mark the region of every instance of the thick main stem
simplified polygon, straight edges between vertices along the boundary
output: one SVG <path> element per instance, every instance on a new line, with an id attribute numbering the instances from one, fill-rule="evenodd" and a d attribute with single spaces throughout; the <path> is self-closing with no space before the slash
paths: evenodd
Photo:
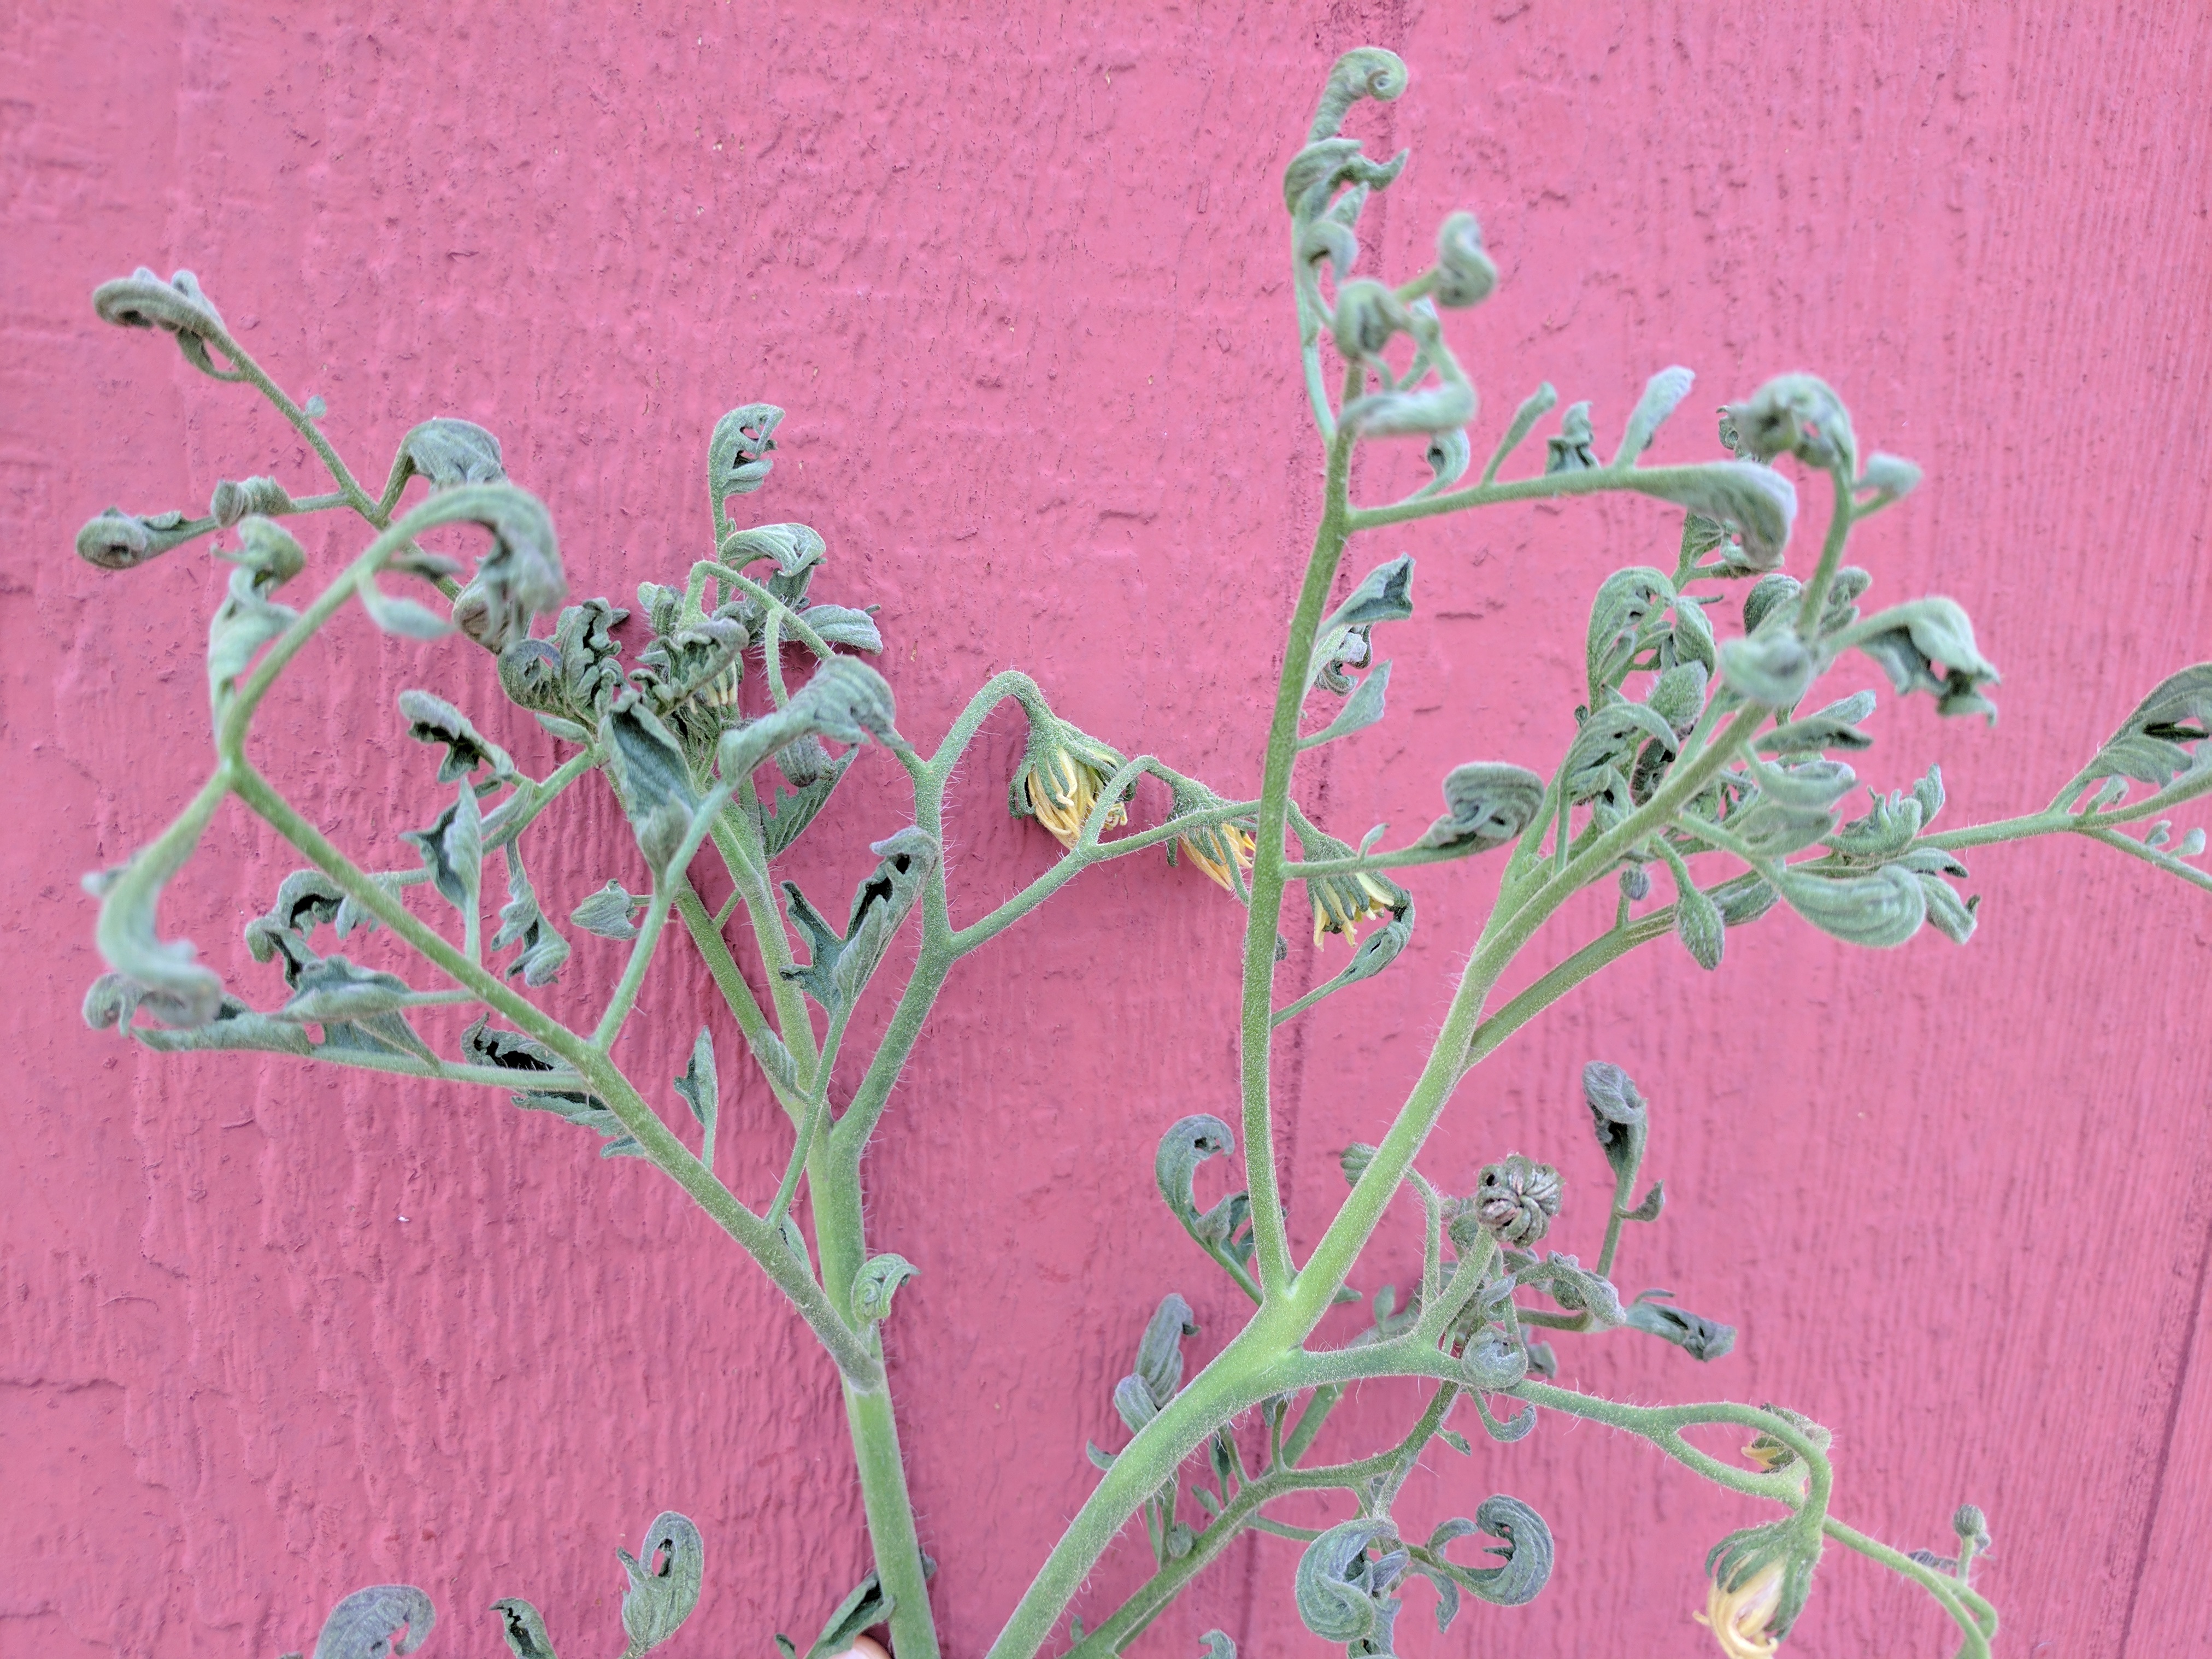
<path id="1" fill-rule="evenodd" d="M 1289 1249 L 1275 1167 L 1270 1082 L 1275 950 L 1285 879 L 1284 844 L 1300 720 L 1316 639 L 1346 540 L 1346 487 L 1351 444 L 1340 436 L 1329 448 L 1324 510 L 1290 629 L 1269 736 L 1258 818 L 1243 965 L 1241 1050 L 1243 1151 L 1258 1270 L 1264 1301 L 1287 1292 L 1297 1273 Z"/>

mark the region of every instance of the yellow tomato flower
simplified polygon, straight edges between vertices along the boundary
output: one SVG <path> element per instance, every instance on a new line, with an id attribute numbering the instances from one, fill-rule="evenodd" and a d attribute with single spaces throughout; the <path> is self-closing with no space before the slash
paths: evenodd
<path id="1" fill-rule="evenodd" d="M 1179 838 L 1180 850 L 1194 866 L 1233 895 L 1239 891 L 1240 879 L 1231 876 L 1232 865 L 1242 877 L 1249 877 L 1253 866 L 1257 842 L 1252 832 L 1233 823 L 1199 828 Z"/>
<path id="2" fill-rule="evenodd" d="M 1692 1616 L 1711 1629 L 1725 1659 L 1766 1659 L 1776 1651 L 1779 1639 L 1768 1632 L 1780 1604 L 1787 1565 L 1786 1558 L 1775 1555 L 1733 1589 L 1725 1589 L 1717 1577 L 1710 1582 L 1707 1610 Z"/>
<path id="3" fill-rule="evenodd" d="M 1056 748 L 1033 758 L 1026 771 L 1025 784 L 1028 802 L 1034 815 L 1066 849 L 1075 849 L 1083 827 L 1097 805 L 1106 776 L 1063 748 Z M 1118 799 L 1109 807 L 1102 827 L 1108 830 L 1127 824 L 1127 806 Z"/>
<path id="4" fill-rule="evenodd" d="M 1385 879 L 1365 871 L 1352 874 L 1310 878 L 1307 884 L 1314 915 L 1314 945 L 1320 945 L 1325 933 L 1334 932 L 1353 941 L 1359 922 L 1397 915 L 1406 905 L 1406 895 Z"/>

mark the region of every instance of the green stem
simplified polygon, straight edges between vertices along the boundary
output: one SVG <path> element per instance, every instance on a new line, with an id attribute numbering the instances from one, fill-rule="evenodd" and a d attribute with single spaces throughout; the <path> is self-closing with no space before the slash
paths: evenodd
<path id="1" fill-rule="evenodd" d="M 1285 836 L 1300 720 L 1316 639 L 1348 536 L 1346 495 L 1352 441 L 1341 432 L 1329 446 L 1324 509 L 1289 630 L 1268 738 L 1258 812 L 1243 963 L 1240 1048 L 1244 1163 L 1259 1279 L 1265 1300 L 1287 1291 L 1297 1271 L 1291 1255 L 1275 1166 L 1270 1080 L 1276 942 L 1285 889 Z"/>
<path id="2" fill-rule="evenodd" d="M 687 880 L 676 892 L 675 906 L 756 1059 L 772 1043 L 781 1045 L 714 919 Z M 794 1097 L 772 1067 L 763 1063 L 760 1068 L 781 1106 L 795 1124 L 805 1110 L 805 1097 Z"/>
<path id="3" fill-rule="evenodd" d="M 826 1113 L 831 1070 L 849 1018 L 849 1008 L 841 1007 L 832 1017 L 825 1037 L 812 1088 L 797 1133 L 791 1158 L 764 1219 L 770 1227 L 779 1226 L 790 1206 Z"/>
<path id="4" fill-rule="evenodd" d="M 855 1452 L 872 1548 L 881 1586 L 893 1604 L 890 1620 L 892 1646 L 899 1659 L 937 1659 L 939 1650 L 911 1502 L 905 1479 L 895 1415 L 887 1384 L 863 1389 L 848 1379 L 842 1387 L 848 1425 Z"/>
<path id="5" fill-rule="evenodd" d="M 648 1159 L 677 1182 L 778 1283 L 845 1376 L 873 1386 L 881 1382 L 881 1364 L 837 1312 L 803 1263 L 793 1257 L 781 1237 L 737 1200 L 684 1146 L 605 1054 L 514 992 L 505 981 L 467 958 L 340 853 L 262 776 L 242 762 L 233 763 L 233 786 L 243 801 L 405 943 L 522 1031 L 540 1042 L 581 1076 L 640 1146 Z"/>

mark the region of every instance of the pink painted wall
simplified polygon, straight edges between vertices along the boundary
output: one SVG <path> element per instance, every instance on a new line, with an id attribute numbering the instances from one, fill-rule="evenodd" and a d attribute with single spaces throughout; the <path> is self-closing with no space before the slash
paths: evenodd
<path id="1" fill-rule="evenodd" d="M 103 579 L 70 552 L 77 525 L 110 501 L 145 510 L 203 501 L 216 477 L 269 471 L 308 487 L 310 458 L 246 397 L 194 376 L 165 343 L 100 329 L 86 296 L 140 262 L 192 268 L 259 357 L 330 404 L 330 429 L 368 473 L 413 421 L 443 411 L 491 425 L 517 477 L 554 508 L 580 592 L 632 590 L 704 548 L 706 434 L 726 408 L 757 397 L 790 408 L 783 465 L 746 507 L 816 524 L 834 561 L 817 591 L 880 601 L 904 724 L 932 740 L 995 666 L 1031 667 L 1071 718 L 1227 788 L 1255 776 L 1271 659 L 1310 526 L 1318 457 L 1295 383 L 1278 179 L 1332 57 L 1367 40 L 1395 47 L 1414 71 L 1402 104 L 1361 117 L 1416 158 L 1377 229 L 1391 269 L 1414 270 L 1437 218 L 1470 205 L 1504 273 L 1497 297 L 1451 325 L 1486 398 L 1486 434 L 1540 377 L 1616 427 L 1645 375 L 1674 361 L 1703 376 L 1698 397 L 1740 395 L 1772 371 L 1810 367 L 1843 389 L 1869 442 L 1917 458 L 1929 481 L 1861 556 L 1880 595 L 1942 591 L 1967 604 L 2005 671 L 2001 725 L 1939 724 L 1887 698 L 1868 769 L 1886 787 L 1941 758 L 1959 823 L 2035 806 L 2161 671 L 2212 653 L 2212 39 L 2201 8 L 2182 4 L 319 7 L 16 3 L 0 14 L 0 720 L 5 720 L 11 931 L 0 1146 L 0 1655 L 272 1655 L 311 1642 L 324 1610 L 363 1582 L 412 1580 L 436 1594 L 448 1624 L 431 1653 L 491 1652 L 477 1608 L 524 1593 L 546 1609 L 563 1651 L 611 1650 L 613 1553 L 665 1504 L 693 1515 L 710 1548 L 708 1589 L 673 1654 L 756 1653 L 781 1626 L 805 1639 L 864 1560 L 830 1368 L 746 1262 L 650 1171 L 494 1098 L 222 1058 L 163 1060 L 85 1031 L 76 1000 L 96 969 L 79 872 L 122 857 L 179 805 L 203 767 L 198 641 L 219 577 L 203 557 Z M 1988 1509 L 2005 1652 L 2101 1659 L 2209 1651 L 2201 1563 L 2212 1546 L 2212 906 L 2094 847 L 1998 851 L 1973 860 L 1983 927 L 1972 945 L 1855 953 L 1773 918 L 1735 939 L 1713 979 L 1667 949 L 1632 961 L 1522 1036 L 1464 1089 L 1424 1163 L 1462 1191 L 1479 1162 L 1525 1150 L 1569 1179 L 1561 1249 L 1595 1247 L 1604 1170 L 1575 1091 L 1584 1059 L 1627 1063 L 1656 1102 L 1651 1168 L 1672 1200 L 1622 1277 L 1743 1328 L 1738 1352 L 1709 1369 L 1632 1337 L 1563 1348 L 1569 1380 L 1639 1398 L 1778 1401 L 1836 1431 L 1840 1514 L 1903 1547 L 1947 1545 L 1963 1498 Z M 939 1607 L 954 1654 L 978 1651 L 1087 1487 L 1086 1436 L 1119 1443 L 1108 1394 L 1153 1302 L 1178 1288 L 1224 1337 L 1239 1299 L 1182 1238 L 1152 1194 L 1161 1128 L 1231 1099 L 1237 915 L 1215 890 L 1151 860 L 1091 877 L 957 974 L 869 1166 L 876 1246 L 922 1267 L 889 1338 Z M 1423 624 L 1401 632 L 1394 720 L 1313 763 L 1306 787 L 1327 822 L 1352 835 L 1433 811 L 1436 780 L 1477 756 L 1542 763 L 1571 730 L 1584 603 L 1607 570 L 1645 560 L 1673 533 L 1649 503 L 1504 511 L 1375 539 L 1419 558 Z M 1522 1611 L 1476 1608 L 1435 1651 L 1695 1654 L 1707 1546 L 1753 1507 L 1720 1498 L 1632 1443 L 1550 1421 L 1534 1439 L 1423 1470 L 1402 1513 L 1438 1519 L 1510 1490 L 1549 1516 L 1559 1541 L 1553 1588 Z M 1340 1189 L 1334 1152 L 1373 1135 L 1414 1069 L 1496 875 L 1481 861 L 1425 874 L 1410 957 L 1300 1024 L 1282 1051 L 1290 1199 L 1308 1243 Z M 426 818 L 423 753 L 396 739 L 392 700 L 409 684 L 455 684 L 530 763 L 550 747 L 499 713 L 488 663 L 458 647 L 428 665 L 356 620 L 301 672 L 295 710 L 264 722 L 271 764 L 366 857 Z M 237 943 L 292 860 L 241 814 L 225 816 L 167 916 L 255 995 L 270 992 Z M 1295 1626 L 1293 1545 L 1243 1542 L 1148 1639 L 1154 1654 L 1224 1625 L 1255 1655 L 1321 1650 Z M 1948 1651 L 1929 1605 L 1854 1558 L 1831 1560 L 1791 1650 L 1814 1656 Z M 976 751 L 950 848 L 970 907 L 1042 869 L 1052 849 L 1000 805 L 1018 733 L 1002 716 Z M 611 876 L 635 874 L 603 799 L 578 807 L 534 867 L 561 911 Z M 710 993 L 679 947 L 624 1043 L 636 1076 L 672 1076 Z M 799 860 L 818 891 L 842 891 L 868 834 L 895 823 L 891 769 L 879 756 L 847 786 L 881 805 Z M 786 1143 L 766 1094 L 738 1090 L 726 1118 L 757 1202 Z M 1395 1433 L 1411 1391 L 1376 1386 L 1339 1415 L 1346 1449 Z M 614 948 L 587 939 L 552 1000 L 578 1016 L 604 990 Z M 1110 1557 L 1079 1606 L 1094 1620 L 1139 1577 L 1140 1541 Z M 1364 1278 L 1411 1272 L 1410 1226 L 1387 1231 Z M 1707 453 L 1703 417 L 1685 416 L 1662 456 Z M 331 559 L 359 532 L 316 520 L 310 550 Z"/>

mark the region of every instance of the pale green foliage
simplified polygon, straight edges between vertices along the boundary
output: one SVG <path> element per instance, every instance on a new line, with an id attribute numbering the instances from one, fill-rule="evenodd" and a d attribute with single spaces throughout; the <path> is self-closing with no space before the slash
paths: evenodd
<path id="1" fill-rule="evenodd" d="M 1304 380 L 1328 463 L 1320 528 L 1296 603 L 1258 793 L 1240 799 L 1067 724 L 1025 675 L 994 677 L 926 757 L 901 734 L 891 687 L 855 655 L 883 647 L 872 609 L 816 598 L 830 550 L 805 525 L 733 526 L 730 505 L 769 481 L 781 410 L 755 402 L 726 415 L 707 446 L 709 556 L 652 574 L 631 608 L 601 597 L 571 604 L 550 514 L 506 476 L 498 439 L 472 422 L 435 417 L 412 428 L 373 498 L 298 404 L 244 353 L 191 274 L 138 272 L 94 295 L 107 321 L 166 331 L 201 372 L 257 387 L 313 447 L 337 487 L 301 497 L 271 477 L 218 482 L 206 518 L 108 510 L 76 542 L 91 564 L 125 571 L 205 536 L 236 568 L 207 631 L 214 769 L 178 820 L 121 868 L 91 878 L 107 972 L 86 996 L 86 1018 L 158 1049 L 242 1048 L 504 1091 L 666 1173 L 780 1285 L 842 1372 L 876 1566 L 830 1613 L 816 1659 L 886 1620 L 902 1659 L 934 1655 L 924 1558 L 904 1486 L 880 1335 L 915 1263 L 866 1247 L 860 1157 L 949 971 L 1092 865 L 1156 848 L 1247 908 L 1239 1127 L 1204 1113 L 1166 1130 L 1156 1175 L 1175 1219 L 1255 1304 L 1254 1317 L 1186 1382 L 1186 1345 L 1202 1334 L 1180 1293 L 1162 1297 L 1112 1401 L 1130 1433 L 1026 1593 L 990 1659 L 1037 1653 L 1114 1534 L 1142 1514 L 1155 1575 L 1074 1648 L 1118 1652 L 1243 1530 L 1289 1534 L 1307 1547 L 1283 1588 L 1310 1628 L 1357 1656 L 1389 1652 L 1406 1585 L 1425 1579 L 1442 1627 L 1469 1597 L 1510 1607 L 1541 1591 L 1553 1564 L 1549 1530 L 1526 1501 L 1495 1494 L 1415 1544 L 1392 1510 L 1401 1486 L 1462 1401 L 1492 1438 L 1519 1440 L 1549 1408 L 1638 1434 L 1701 1476 L 1787 1511 L 1715 1548 L 1712 1607 L 1779 1638 L 1809 1592 L 1823 1540 L 1842 1541 L 1916 1580 L 1985 1655 L 1996 1617 L 1966 1580 L 1987 1527 L 1969 1505 L 1955 1557 L 1900 1554 L 1834 1519 L 1826 1431 L 1783 1408 L 1626 1406 L 1560 1387 L 1547 1331 L 1652 1334 L 1706 1362 L 1729 1352 L 1731 1327 L 1613 1282 L 1625 1225 L 1661 1219 L 1662 1186 L 1638 1194 L 1654 1111 L 1620 1067 L 1594 1061 L 1583 1092 L 1615 1183 L 1595 1263 L 1540 1248 L 1565 1197 L 1556 1170 L 1510 1150 L 1456 1195 L 1413 1166 L 1462 1077 L 1534 1014 L 1634 947 L 1673 936 L 1698 969 L 1723 968 L 1729 934 L 1781 905 L 1843 942 L 1894 948 L 1930 924 L 1963 945 L 1975 925 L 1960 851 L 2041 834 L 2083 834 L 2205 889 L 2201 829 L 2175 842 L 2167 813 L 2212 789 L 2212 664 L 2184 670 L 2153 691 L 2043 813 L 1941 831 L 1936 770 L 1845 816 L 1877 710 L 1872 693 L 1801 709 L 1820 677 L 1854 649 L 1940 714 L 1985 714 L 1997 675 L 1956 601 L 1923 597 L 1861 615 L 1873 576 L 1843 562 L 1855 527 L 1913 489 L 1917 467 L 1859 447 L 1842 398 L 1812 375 L 1785 374 L 1724 410 L 1718 455 L 1680 465 L 1641 464 L 1693 381 L 1680 366 L 1653 373 L 1606 461 L 1589 401 L 1568 406 L 1535 473 L 1497 479 L 1559 399 L 1547 384 L 1524 400 L 1470 485 L 1476 388 L 1443 333 L 1441 310 L 1479 304 L 1498 281 L 1471 212 L 1442 220 L 1432 266 L 1399 286 L 1354 272 L 1362 208 L 1403 173 L 1338 131 L 1353 102 L 1404 92 L 1405 65 L 1370 48 L 1340 60 L 1285 179 Z M 1331 601 L 1356 533 L 1485 505 L 1609 492 L 1674 504 L 1658 564 L 1626 564 L 1594 596 L 1575 730 L 1548 773 L 1476 757 L 1441 780 L 1445 813 L 1407 846 L 1340 841 L 1306 818 L 1292 788 L 1299 754 L 1385 723 L 1390 671 L 1373 638 L 1415 617 L 1413 560 L 1395 556 Z M 1415 925 L 1414 897 L 1387 872 L 1506 852 L 1498 898 L 1474 937 L 1449 939 L 1461 976 L 1421 1077 L 1373 1144 L 1345 1153 L 1347 1198 L 1303 1265 L 1285 1235 L 1268 1068 L 1273 1030 L 1399 963 Z M 253 765 L 251 724 L 301 652 L 354 601 L 411 657 L 453 632 L 495 656 L 504 717 L 418 689 L 399 696 L 400 732 L 439 751 L 409 857 L 371 871 L 343 855 Z M 776 1192 L 756 1208 L 715 1168 L 726 1055 L 703 1028 L 673 1090 L 634 1082 L 614 1052 L 673 915 L 705 963 L 793 1135 Z M 155 926 L 160 895 L 230 798 L 267 821 L 305 860 L 246 937 L 284 984 L 258 1008 Z M 955 925 L 942 860 L 944 793 L 987 714 L 1011 699 L 1030 724 L 1007 800 L 1065 848 L 1048 872 L 987 915 Z M 604 776 L 635 843 L 602 849 L 608 880 L 555 926 L 525 870 L 524 840 L 550 802 L 592 772 Z M 668 1638 L 698 1601 L 704 1546 L 689 1520 L 668 1513 L 649 1529 L 620 1607 L 631 1659 Z M 1313 1440 L 1348 1383 L 1394 1375 L 1434 1384 L 1402 1442 L 1346 1464 L 1311 1463 Z M 775 868 L 808 826 L 830 810 L 856 814 L 876 836 L 840 927 Z M 434 1617 L 421 1590 L 380 1586 L 341 1602 L 315 1650 L 319 1659 L 370 1659 L 419 1644 Z M 1508 964 L 1572 894 L 1616 884 L 1615 921 L 1510 1000 L 1490 1000 Z M 1357 940 L 1349 967 L 1286 1001 L 1276 991 L 1290 884 L 1302 884 L 1315 928 Z M 1363 1296 L 1347 1283 L 1388 1205 L 1418 1203 L 1425 1241 L 1419 1284 Z M 852 1099 L 833 1103 L 829 1082 L 852 1020 L 904 932 L 914 961 Z M 596 1025 L 572 1030 L 526 996 L 605 944 L 628 948 Z M 1401 435 L 1422 441 L 1431 478 L 1401 501 L 1360 507 L 1347 485 L 1358 444 Z M 367 549 L 299 601 L 308 559 L 279 519 L 344 508 L 369 525 Z M 1826 538 L 1784 574 L 1800 505 L 1782 458 L 1827 481 Z M 534 718 L 568 754 L 539 779 L 487 733 Z M 1352 1514 L 1316 1534 L 1268 1516 L 1273 1499 L 1315 1489 L 1340 1493 Z M 866 744 L 896 763 L 911 799 L 836 791 Z M 514 1653 L 550 1659 L 545 1624 L 527 1601 L 495 1606 Z M 1713 1423 L 1751 1431 L 1747 1468 L 1692 1448 L 1683 1431 Z M 453 1053 L 427 1041 L 415 1011 L 445 1003 L 477 1011 Z M 416 539 L 456 525 L 485 538 L 472 573 Z M 1335 1347 L 1313 1345 L 1324 1314 L 1362 1302 L 1368 1322 Z M 370 931 L 404 973 L 359 964 L 331 946 Z M 758 989 L 739 970 L 723 929 L 738 921 L 767 969 Z M 1243 1176 L 1202 1208 L 1194 1182 L 1216 1158 Z M 1165 787 L 1165 818 L 1132 828 L 1144 778 Z M 1453 1562 L 1446 1547 L 1480 1534 L 1489 1564 Z"/>

